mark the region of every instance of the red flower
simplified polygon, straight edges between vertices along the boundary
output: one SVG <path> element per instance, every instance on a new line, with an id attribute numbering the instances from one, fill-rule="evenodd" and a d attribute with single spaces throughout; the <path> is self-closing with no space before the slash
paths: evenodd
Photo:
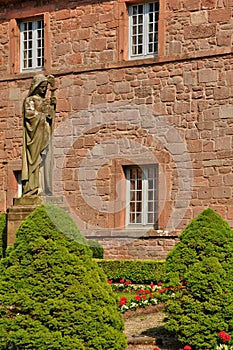
<path id="1" fill-rule="evenodd" d="M 145 294 L 149 294 L 150 292 L 148 289 L 144 291 Z"/>
<path id="2" fill-rule="evenodd" d="M 229 336 L 226 332 L 222 331 L 218 333 L 218 336 L 223 340 L 221 341 L 226 342 L 230 340 L 231 339 L 230 334 Z"/>
<path id="3" fill-rule="evenodd" d="M 146 295 L 142 295 L 141 298 L 145 300 L 147 298 Z"/>
<path id="4" fill-rule="evenodd" d="M 156 347 L 152 350 L 161 350 L 157 347 Z"/>
<path id="5" fill-rule="evenodd" d="M 136 292 L 139 294 L 144 293 L 144 290 L 142 289 L 140 289 Z"/>
<path id="6" fill-rule="evenodd" d="M 184 350 L 192 350 L 192 347 L 188 345 L 185 345 L 183 349 Z"/>
<path id="7" fill-rule="evenodd" d="M 112 284 L 112 280 L 108 280 L 107 284 L 108 282 L 108 284 Z"/>
<path id="8" fill-rule="evenodd" d="M 154 297 L 154 294 L 152 293 L 149 294 L 150 297 Z"/>
<path id="9" fill-rule="evenodd" d="M 135 299 L 138 301 L 140 301 L 141 297 L 139 296 L 135 296 Z"/>
<path id="10" fill-rule="evenodd" d="M 158 292 L 161 293 L 163 292 L 163 289 L 159 289 Z"/>
<path id="11" fill-rule="evenodd" d="M 157 285 L 157 286 L 161 286 L 162 284 L 162 282 L 158 282 Z"/>
<path id="12" fill-rule="evenodd" d="M 153 288 L 154 286 L 153 282 L 152 284 L 151 282 L 150 287 Z"/>
<path id="13" fill-rule="evenodd" d="M 130 285 L 132 283 L 130 281 L 126 281 L 125 284 L 126 285 Z"/>
<path id="14" fill-rule="evenodd" d="M 125 282 L 123 278 L 122 280 L 121 278 L 120 283 L 124 283 Z"/>
<path id="15" fill-rule="evenodd" d="M 127 300 L 127 298 L 123 297 L 122 297 L 119 302 L 118 304 L 121 306 L 126 304 Z"/>

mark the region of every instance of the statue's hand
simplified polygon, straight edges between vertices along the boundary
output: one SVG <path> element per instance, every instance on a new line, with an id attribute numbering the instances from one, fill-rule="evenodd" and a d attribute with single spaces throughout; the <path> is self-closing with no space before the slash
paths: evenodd
<path id="1" fill-rule="evenodd" d="M 48 82 L 52 88 L 55 88 L 55 79 L 53 75 L 50 75 L 47 77 L 48 81 Z"/>

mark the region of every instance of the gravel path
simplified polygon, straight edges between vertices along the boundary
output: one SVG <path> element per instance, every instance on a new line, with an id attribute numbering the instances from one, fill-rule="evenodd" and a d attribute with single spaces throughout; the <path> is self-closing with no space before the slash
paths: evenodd
<path id="1" fill-rule="evenodd" d="M 135 311 L 128 311 L 123 315 L 125 322 L 125 333 L 128 338 L 128 344 L 127 350 L 153 350 L 155 346 L 162 350 L 178 350 L 180 347 L 173 334 L 165 330 L 164 326 L 166 321 L 165 320 L 165 315 L 162 310 L 162 306 L 158 305 L 159 306 L 151 306 L 144 309 L 138 309 Z"/>

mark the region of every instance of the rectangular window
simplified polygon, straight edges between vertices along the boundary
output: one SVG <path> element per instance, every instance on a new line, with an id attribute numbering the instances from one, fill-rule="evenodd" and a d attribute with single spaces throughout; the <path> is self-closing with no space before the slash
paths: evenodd
<path id="1" fill-rule="evenodd" d="M 22 21 L 20 24 L 20 62 L 21 72 L 31 70 L 42 69 L 44 65 L 44 22 L 42 18 L 38 20 L 34 20 Z"/>
<path id="2" fill-rule="evenodd" d="M 158 169 L 156 165 L 151 165 L 149 166 L 138 166 L 126 167 L 125 171 L 126 175 L 126 226 L 128 227 L 132 226 L 133 227 L 149 226 L 157 229 L 158 211 Z"/>
<path id="3" fill-rule="evenodd" d="M 151 3 L 141 4 L 136 4 L 129 7 L 129 59 L 138 58 L 142 58 L 153 57 L 157 56 L 158 52 L 158 31 L 159 9 L 159 2 L 155 2 Z"/>

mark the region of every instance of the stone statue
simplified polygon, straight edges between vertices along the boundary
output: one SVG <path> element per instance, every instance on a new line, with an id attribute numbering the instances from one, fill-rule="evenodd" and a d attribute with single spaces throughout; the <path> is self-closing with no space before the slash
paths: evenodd
<path id="1" fill-rule="evenodd" d="M 23 188 L 22 197 L 40 195 L 52 195 L 52 174 L 53 160 L 52 137 L 56 108 L 55 85 L 54 76 L 45 77 L 42 73 L 34 76 L 30 88 L 29 92 L 23 103 L 23 142 L 22 165 L 22 182 Z M 48 83 L 50 87 L 51 94 L 50 99 L 46 98 Z"/>

